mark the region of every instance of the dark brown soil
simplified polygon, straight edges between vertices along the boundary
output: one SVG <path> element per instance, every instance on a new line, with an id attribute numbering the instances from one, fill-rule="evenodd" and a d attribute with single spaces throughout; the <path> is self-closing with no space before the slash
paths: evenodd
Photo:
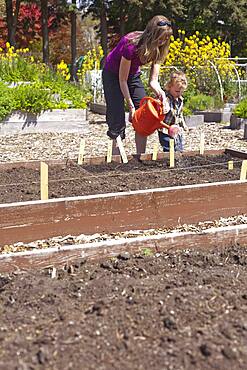
<path id="1" fill-rule="evenodd" d="M 168 160 L 156 161 L 145 161 L 140 163 L 134 159 L 127 164 L 121 164 L 115 163 L 99 165 L 85 165 L 69 164 L 66 166 L 54 166 L 49 168 L 49 198 L 55 198 L 112 192 L 117 192 L 180 185 L 235 180 L 239 180 L 240 172 L 241 160 L 234 158 L 234 170 L 228 171 L 227 166 L 228 160 L 232 159 L 229 155 L 211 156 L 198 156 L 191 157 L 180 157 L 176 159 L 176 167 L 170 170 Z M 0 203 L 34 200 L 40 199 L 40 187 L 39 170 L 16 167 L 5 171 L 1 171 L 0 182 Z"/>
<path id="2" fill-rule="evenodd" d="M 232 370 L 246 369 L 247 359 L 247 248 L 240 248 L 235 246 L 230 249 L 209 251 L 175 251 L 167 253 L 152 254 L 151 250 L 143 250 L 139 255 L 131 256 L 127 253 L 115 258 L 94 263 L 82 260 L 69 267 L 57 271 L 57 277 L 52 279 L 48 271 L 36 272 L 29 274 L 16 274 L 0 277 L 0 309 L 1 315 L 0 338 L 0 370 L 30 370 L 34 369 L 65 370 L 69 369 L 78 370 L 205 370 L 209 369 Z"/>

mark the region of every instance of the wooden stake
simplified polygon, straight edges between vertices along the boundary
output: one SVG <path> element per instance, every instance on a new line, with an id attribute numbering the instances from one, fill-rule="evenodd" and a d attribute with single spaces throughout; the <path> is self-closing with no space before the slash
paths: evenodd
<path id="1" fill-rule="evenodd" d="M 117 143 L 120 153 L 121 157 L 122 157 L 123 163 L 128 163 L 128 161 L 127 157 L 123 144 L 120 136 L 119 135 L 116 139 Z"/>
<path id="2" fill-rule="evenodd" d="M 169 147 L 170 161 L 170 167 L 174 167 L 175 163 L 174 158 L 174 139 L 170 139 L 169 143 Z"/>
<path id="3" fill-rule="evenodd" d="M 243 160 L 242 163 L 241 169 L 240 178 L 241 181 L 245 181 L 246 180 L 247 168 L 247 160 Z"/>
<path id="4" fill-rule="evenodd" d="M 80 166 L 83 162 L 84 153 L 85 149 L 85 139 L 81 139 L 80 143 L 79 152 L 78 159 L 78 163 Z"/>
<path id="5" fill-rule="evenodd" d="M 153 147 L 152 160 L 155 160 L 153 161 L 157 160 L 158 150 L 158 145 L 156 142 Z"/>
<path id="6" fill-rule="evenodd" d="M 231 161 L 228 161 L 228 170 L 233 170 L 234 166 L 232 159 Z"/>
<path id="7" fill-rule="evenodd" d="M 113 141 L 111 140 L 110 139 L 108 143 L 107 156 L 107 163 L 111 163 L 112 159 L 112 153 Z"/>
<path id="8" fill-rule="evenodd" d="M 204 153 L 205 140 L 205 136 L 204 133 L 201 133 L 200 138 L 200 146 L 199 151 L 200 155 L 203 155 Z"/>
<path id="9" fill-rule="evenodd" d="M 40 164 L 40 192 L 41 200 L 48 200 L 48 166 L 46 163 L 42 162 Z"/>

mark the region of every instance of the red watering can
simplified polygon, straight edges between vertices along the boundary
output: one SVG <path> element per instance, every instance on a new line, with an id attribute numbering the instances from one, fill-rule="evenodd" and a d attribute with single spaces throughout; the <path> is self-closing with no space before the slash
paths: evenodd
<path id="1" fill-rule="evenodd" d="M 135 111 L 132 121 L 132 124 L 135 131 L 140 135 L 145 137 L 150 135 L 158 129 L 171 127 L 163 122 L 165 115 L 163 112 L 163 105 L 161 101 L 150 97 L 143 97 L 140 103 L 140 107 Z"/>

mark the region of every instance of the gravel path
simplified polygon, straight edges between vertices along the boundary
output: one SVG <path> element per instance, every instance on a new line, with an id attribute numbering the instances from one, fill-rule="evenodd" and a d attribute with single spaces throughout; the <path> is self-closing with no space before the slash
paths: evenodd
<path id="1" fill-rule="evenodd" d="M 88 133 L 84 135 L 69 133 L 44 133 L 30 134 L 0 135 L 0 162 L 15 161 L 39 160 L 77 158 L 80 140 L 83 137 L 86 139 L 85 155 L 89 157 L 94 156 L 106 155 L 107 151 L 108 138 L 106 137 L 107 126 L 105 122 L 105 116 L 89 113 L 89 124 L 90 128 Z M 219 149 L 228 148 L 240 150 L 247 152 L 247 141 L 243 139 L 243 130 L 231 130 L 227 128 L 227 124 L 205 123 L 192 131 L 188 134 L 185 134 L 185 150 L 199 150 L 200 133 L 205 132 L 205 149 Z M 127 154 L 135 153 L 134 132 L 130 124 L 127 124 L 125 147 Z M 147 152 L 152 152 L 153 145 L 158 142 L 158 135 L 156 133 L 148 138 L 147 148 Z"/>

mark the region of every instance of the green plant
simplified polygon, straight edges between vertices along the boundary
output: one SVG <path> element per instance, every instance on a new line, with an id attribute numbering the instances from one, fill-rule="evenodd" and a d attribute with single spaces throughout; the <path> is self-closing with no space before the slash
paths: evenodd
<path id="1" fill-rule="evenodd" d="M 13 91 L 16 103 L 16 108 L 23 111 L 38 114 L 45 110 L 52 109 L 50 90 L 42 88 L 44 87 L 39 83 L 35 83 L 30 85 L 20 85 L 16 87 Z"/>
<path id="2" fill-rule="evenodd" d="M 199 95 L 191 96 L 186 102 L 186 108 L 192 111 L 199 110 L 203 111 L 204 110 L 208 110 L 214 108 L 214 98 L 210 96 L 202 94 L 197 94 Z"/>
<path id="3" fill-rule="evenodd" d="M 153 252 L 150 248 L 145 248 L 142 250 L 142 254 L 147 257 L 149 256 L 153 256 L 154 253 Z"/>
<path id="4" fill-rule="evenodd" d="M 192 113 L 191 109 L 190 109 L 185 105 L 183 108 L 183 114 L 184 116 L 188 116 L 192 115 Z"/>
<path id="5" fill-rule="evenodd" d="M 233 112 L 236 116 L 240 118 L 247 119 L 247 98 L 246 98 L 242 100 L 238 103 L 233 111 Z"/>
<path id="6" fill-rule="evenodd" d="M 15 109 L 16 105 L 16 103 L 13 94 L 13 89 L 8 87 L 7 85 L 2 82 L 0 82 L 0 120 L 7 116 Z"/>

